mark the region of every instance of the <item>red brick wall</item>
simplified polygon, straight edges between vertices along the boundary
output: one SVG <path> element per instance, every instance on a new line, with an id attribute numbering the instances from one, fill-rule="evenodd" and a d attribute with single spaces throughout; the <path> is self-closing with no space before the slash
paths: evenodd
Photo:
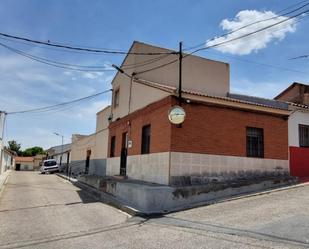
<path id="1" fill-rule="evenodd" d="M 110 142 L 112 136 L 116 136 L 116 144 L 115 155 L 116 157 L 120 156 L 121 152 L 122 140 L 122 133 L 128 132 L 129 136 L 129 140 L 132 140 L 133 144 L 132 148 L 128 148 L 128 155 L 136 155 L 141 154 L 141 147 L 142 127 L 145 125 L 151 124 L 151 130 L 150 153 L 165 152 L 170 151 L 171 137 L 171 125 L 168 119 L 168 111 L 171 106 L 172 97 L 167 97 L 146 107 L 131 114 L 121 119 L 110 124 L 109 129 L 109 152 L 108 156 L 110 156 Z"/>
<path id="2" fill-rule="evenodd" d="M 186 114 L 186 119 L 181 128 L 172 127 L 172 136 L 171 151 L 180 152 L 203 153 L 221 155 L 246 156 L 246 127 L 255 127 L 264 129 L 264 157 L 272 159 L 288 159 L 288 122 L 281 117 L 272 116 L 270 115 L 220 107 L 212 106 L 196 103 L 183 104 Z"/>
<path id="3" fill-rule="evenodd" d="M 246 156 L 246 127 L 255 127 L 264 129 L 264 157 L 272 159 L 288 159 L 288 124 L 287 120 L 277 116 L 223 107 L 213 106 L 192 102 L 189 104 L 184 103 L 183 106 L 187 114 L 186 119 L 181 128 L 171 125 L 168 120 L 167 113 L 172 104 L 177 104 L 176 98 L 171 97 L 167 97 L 127 116 L 111 124 L 109 134 L 109 156 L 110 154 L 110 141 L 112 136 L 116 135 L 116 144 L 115 157 L 120 156 L 121 150 L 121 141 L 123 132 L 129 132 L 129 140 L 133 140 L 133 147 L 128 150 L 128 155 L 136 155 L 141 153 L 141 144 L 142 128 L 144 125 L 151 124 L 151 138 L 150 153 L 165 152 L 169 151 L 180 152 L 203 153 L 218 155 Z M 130 121 L 130 126 L 127 122 Z"/>

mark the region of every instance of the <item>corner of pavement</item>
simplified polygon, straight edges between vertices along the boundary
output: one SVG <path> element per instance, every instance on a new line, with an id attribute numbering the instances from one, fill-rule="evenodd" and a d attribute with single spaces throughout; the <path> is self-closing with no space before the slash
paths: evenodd
<path id="1" fill-rule="evenodd" d="M 74 185 L 80 188 L 85 191 L 95 199 L 109 205 L 114 207 L 132 216 L 146 217 L 147 216 L 148 218 L 148 215 L 132 207 L 118 199 L 107 193 L 101 191 L 89 185 L 77 180 L 76 178 L 68 177 L 67 175 L 59 173 L 56 173 L 56 175 L 70 182 Z"/>
<path id="2" fill-rule="evenodd" d="M 271 189 L 249 192 L 237 195 L 232 195 L 227 197 L 217 198 L 209 201 L 205 201 L 198 204 L 196 203 L 193 205 L 188 205 L 186 208 L 182 207 L 181 208 L 168 211 L 163 211 L 159 213 L 158 212 L 154 213 L 146 213 L 133 207 L 129 204 L 122 200 L 108 193 L 101 191 L 98 189 L 74 178 L 70 178 L 66 175 L 58 173 L 56 175 L 67 180 L 76 186 L 80 188 L 85 191 L 95 199 L 104 203 L 110 205 L 127 213 L 132 216 L 137 216 L 145 218 L 149 218 L 154 217 L 161 216 L 166 214 L 184 210 L 186 210 L 202 206 L 214 204 L 216 203 L 232 201 L 238 199 L 248 198 L 256 196 L 269 194 L 294 188 L 297 188 L 309 185 L 309 182 L 297 183 L 291 184 L 293 185 L 279 186 Z"/>

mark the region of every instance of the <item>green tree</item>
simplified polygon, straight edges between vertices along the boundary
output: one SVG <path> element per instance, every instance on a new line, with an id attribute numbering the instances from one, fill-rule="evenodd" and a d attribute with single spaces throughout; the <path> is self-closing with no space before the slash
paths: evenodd
<path id="1" fill-rule="evenodd" d="M 16 152 L 18 155 L 21 155 L 22 153 L 21 149 L 20 151 L 21 146 L 22 145 L 18 143 L 14 140 L 10 140 L 12 141 L 8 141 L 8 149 L 9 149 Z"/>
<path id="2" fill-rule="evenodd" d="M 36 156 L 38 154 L 45 154 L 45 152 L 42 147 L 35 146 L 35 147 L 28 148 L 23 151 L 22 154 L 24 156 Z"/>

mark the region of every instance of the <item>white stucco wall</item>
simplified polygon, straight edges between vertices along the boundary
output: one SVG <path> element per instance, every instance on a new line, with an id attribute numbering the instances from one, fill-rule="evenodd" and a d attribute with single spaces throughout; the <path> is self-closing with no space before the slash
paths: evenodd
<path id="1" fill-rule="evenodd" d="M 4 171 L 3 158 L 2 140 L 1 138 L 0 141 L 0 173 L 1 175 Z"/>
<path id="2" fill-rule="evenodd" d="M 188 56 L 183 61 L 183 89 L 187 89 L 212 95 L 225 96 L 229 91 L 229 65 L 225 63 L 216 61 L 209 60 L 195 56 Z M 129 108 L 129 100 L 131 79 L 125 75 L 118 72 L 112 83 L 113 85 L 113 91 L 119 89 L 119 107 L 112 107 L 113 121 L 126 115 L 130 112 L 132 112 L 142 108 L 149 104 L 164 98 L 170 94 L 167 92 L 147 86 L 141 84 L 133 81 L 132 83 L 130 109 Z M 178 63 L 174 63 L 169 66 L 145 73 L 136 75 L 136 78 L 178 88 L 179 81 L 178 70 Z M 134 72 L 138 72 L 144 70 L 169 62 L 177 58 L 177 55 L 172 55 L 160 60 L 155 63 L 146 65 L 141 67 L 133 67 L 126 69 L 127 65 L 137 64 L 154 58 L 162 56 L 162 55 L 151 56 L 145 55 L 141 56 L 135 55 L 130 55 L 126 57 L 123 65 L 125 72 L 130 75 Z M 170 51 L 165 49 L 156 47 L 141 43 L 136 42 L 133 47 L 131 52 L 161 52 L 165 53 Z"/>
<path id="3" fill-rule="evenodd" d="M 71 159 L 72 163 L 73 161 L 86 160 L 87 152 L 87 150 L 91 150 L 92 153 L 94 153 L 95 143 L 95 134 L 91 134 L 93 135 L 86 136 L 80 139 L 73 142 L 71 146 Z M 93 154 L 90 155 L 93 156 Z"/>
<path id="4" fill-rule="evenodd" d="M 192 55 L 194 56 L 188 56 L 183 59 L 183 88 L 213 95 L 224 96 L 229 92 L 229 65 L 226 63 L 212 60 Z M 178 71 L 179 67 L 178 61 L 167 66 L 141 74 L 137 74 L 138 78 L 178 87 L 179 77 Z M 161 58 L 161 59 L 153 63 L 142 66 L 137 65 L 136 68 L 131 69 L 131 71 L 138 72 L 156 67 L 178 59 L 178 55 L 171 55 L 167 56 L 162 59 L 163 55 L 145 55 L 141 56 L 137 55 L 131 55 L 126 58 L 130 58 L 130 61 L 124 63 L 124 66 L 129 63 L 133 63 L 137 64 L 149 60 L 156 58 Z M 138 42 L 135 42 L 132 48 L 132 52 L 144 52 L 163 53 L 172 52 L 170 50 Z"/>
<path id="5" fill-rule="evenodd" d="M 106 173 L 107 176 L 112 176 L 121 174 L 120 173 L 120 157 L 115 157 L 111 158 L 107 158 Z"/>
<path id="6" fill-rule="evenodd" d="M 165 91 L 151 87 L 132 81 L 131 97 L 131 101 L 129 101 L 131 81 L 126 77 L 126 79 L 118 78 L 114 81 L 113 85 L 113 89 L 119 89 L 119 104 L 117 107 L 113 107 L 112 111 L 113 115 L 113 121 L 135 111 L 144 107 L 152 103 L 153 103 L 170 95 Z"/>
<path id="7" fill-rule="evenodd" d="M 164 152 L 162 153 L 156 153 L 141 155 L 135 155 L 127 157 L 127 175 L 129 179 L 139 180 L 147 182 L 162 184 L 168 185 L 169 181 L 169 164 L 170 152 Z M 112 176 L 120 174 L 120 157 L 116 157 L 112 158 L 107 158 L 107 175 Z"/>
<path id="8" fill-rule="evenodd" d="M 111 106 L 107 106 L 107 107 L 97 113 L 96 118 L 96 132 L 98 132 L 102 130 L 107 128 L 109 124 L 109 123 L 108 119 L 111 113 Z"/>
<path id="9" fill-rule="evenodd" d="M 20 163 L 20 170 L 23 170 L 21 171 L 25 170 L 25 171 L 29 170 L 33 170 L 34 168 L 33 163 L 29 162 L 24 162 Z"/>
<path id="10" fill-rule="evenodd" d="M 300 111 L 302 110 L 296 110 L 295 112 L 290 115 L 288 122 L 288 130 L 289 146 L 292 146 L 299 147 L 299 124 L 308 125 L 309 125 L 309 111 L 304 111 L 306 110 Z"/>
<path id="11" fill-rule="evenodd" d="M 250 179 L 256 177 L 275 176 L 279 174 L 284 175 L 289 174 L 289 165 L 288 160 L 267 159 L 230 156 L 214 155 L 192 153 L 172 152 L 163 152 L 144 155 L 127 156 L 127 175 L 129 179 L 139 180 L 148 182 L 168 185 L 169 184 L 185 184 L 184 179 L 188 177 L 190 182 L 193 179 L 189 177 L 201 177 L 207 180 L 217 179 L 218 181 L 232 180 L 240 178 L 246 178 Z M 107 158 L 107 175 L 111 176 L 120 174 L 120 157 Z"/>
<path id="12" fill-rule="evenodd" d="M 212 176 L 217 176 L 224 175 L 228 177 L 231 176 L 236 175 L 240 173 L 246 175 L 246 172 L 254 173 L 254 172 L 258 173 L 269 172 L 274 172 L 278 171 L 283 172 L 289 172 L 289 167 L 288 160 L 269 159 L 259 158 L 240 157 L 234 156 L 213 155 L 193 153 L 189 153 L 171 152 L 171 176 L 201 176 L 205 175 Z"/>
<path id="13" fill-rule="evenodd" d="M 127 161 L 127 176 L 132 179 L 143 180 L 141 181 L 151 182 L 155 183 L 169 185 L 169 164 L 170 152 L 164 152 L 162 153 L 156 153 L 141 155 L 128 156 Z"/>
<path id="14" fill-rule="evenodd" d="M 69 161 L 70 163 L 71 155 L 70 157 L 70 152 L 64 152 L 62 158 L 61 163 L 63 164 L 61 165 L 67 164 L 68 157 L 69 157 Z M 60 165 L 60 161 L 61 155 L 59 154 L 60 155 L 56 155 L 52 157 L 57 161 L 58 165 Z"/>

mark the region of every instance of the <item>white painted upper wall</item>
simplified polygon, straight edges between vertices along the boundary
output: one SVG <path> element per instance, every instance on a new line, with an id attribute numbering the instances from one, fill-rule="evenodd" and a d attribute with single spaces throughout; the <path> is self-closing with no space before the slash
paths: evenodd
<path id="1" fill-rule="evenodd" d="M 186 89 L 211 95 L 224 96 L 229 92 L 229 64 L 210 60 L 195 56 L 189 56 L 183 59 L 183 89 Z M 117 73 L 112 83 L 113 87 L 113 93 L 119 88 L 119 107 L 112 106 L 113 121 L 126 115 L 134 111 L 142 108 L 149 104 L 159 100 L 169 95 L 167 92 L 134 82 L 132 82 L 132 87 L 130 90 L 131 79 L 122 73 Z M 122 68 L 126 73 L 130 75 L 134 72 L 140 72 L 172 61 L 178 58 L 177 55 L 128 55 L 123 62 Z M 135 77 L 144 80 L 171 86 L 178 88 L 179 80 L 179 72 L 178 61 L 168 66 L 145 73 L 135 75 Z M 133 53 L 161 53 L 172 52 L 169 50 L 137 42 L 134 42 L 130 51 Z M 163 58 L 150 64 L 154 58 Z M 146 61 L 147 65 L 139 66 Z M 131 91 L 131 100 L 130 98 Z"/>
<path id="2" fill-rule="evenodd" d="M 212 95 L 225 96 L 229 91 L 229 83 L 230 79 L 229 64 L 192 55 L 185 57 L 184 55 L 182 70 L 182 83 L 184 89 L 192 90 Z M 171 62 L 178 59 L 178 55 L 128 55 L 122 66 L 124 70 L 130 74 L 133 72 L 137 73 L 146 70 Z M 167 66 L 141 74 L 137 74 L 136 77 L 141 79 L 177 87 L 179 83 L 179 63 L 175 62 Z M 138 42 L 134 42 L 130 52 L 135 53 L 167 53 L 172 51 L 170 50 Z M 161 59 L 152 63 L 142 66 L 141 63 L 154 59 L 155 58 L 161 58 Z M 132 69 L 126 70 L 125 67 L 131 64 L 137 64 Z"/>
<path id="3" fill-rule="evenodd" d="M 170 94 L 157 88 L 150 87 L 133 81 L 131 82 L 129 78 L 118 77 L 114 82 L 113 86 L 115 90 L 119 88 L 119 104 L 116 108 L 114 105 L 112 110 L 113 116 L 113 121 L 117 120 L 117 119 L 127 115 L 150 104 L 166 97 Z M 130 98 L 130 84 L 131 86 L 131 101 Z"/>
<path id="4" fill-rule="evenodd" d="M 288 127 L 289 146 L 292 146 L 299 147 L 299 124 L 308 125 L 309 125 L 309 112 L 297 110 L 289 116 Z"/>
<path id="5" fill-rule="evenodd" d="M 107 107 L 97 113 L 96 122 L 96 132 L 100 131 L 104 129 L 107 129 L 109 124 L 108 118 L 110 117 L 111 111 L 111 106 L 107 106 Z"/>

